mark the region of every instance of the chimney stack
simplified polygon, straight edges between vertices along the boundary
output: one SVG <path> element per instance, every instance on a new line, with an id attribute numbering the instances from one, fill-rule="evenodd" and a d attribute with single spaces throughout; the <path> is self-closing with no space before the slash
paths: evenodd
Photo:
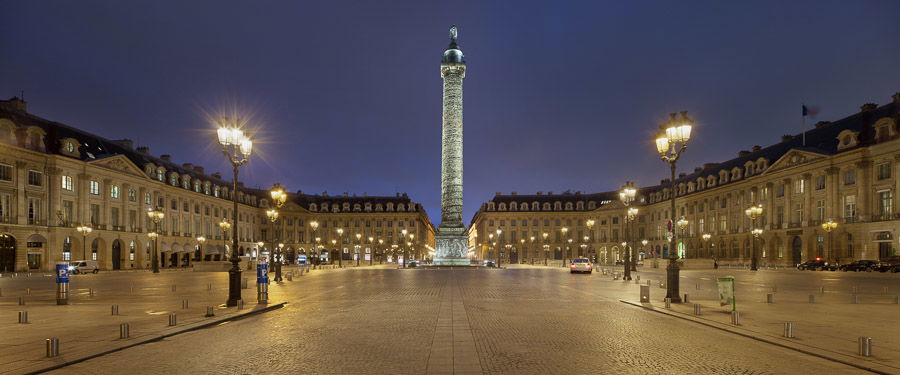
<path id="1" fill-rule="evenodd" d="M 136 151 L 145 154 L 149 154 L 150 152 L 150 150 L 148 146 L 139 146 L 141 147 L 137 147 Z"/>
<path id="2" fill-rule="evenodd" d="M 791 135 L 784 135 L 781 137 L 781 141 L 782 143 L 787 142 L 793 139 L 795 137 Z"/>
<path id="3" fill-rule="evenodd" d="M 171 155 L 167 154 L 164 154 L 160 156 L 160 159 L 166 162 L 171 162 Z"/>
<path id="4" fill-rule="evenodd" d="M 703 165 L 703 169 L 707 169 L 712 168 L 718 165 L 718 163 L 706 163 Z"/>
<path id="5" fill-rule="evenodd" d="M 540 196 L 544 193 L 542 191 L 538 191 L 536 194 L 536 195 Z"/>
<path id="6" fill-rule="evenodd" d="M 738 157 L 744 157 L 749 155 L 750 153 L 750 151 L 746 150 L 743 150 L 739 151 Z"/>
<path id="7" fill-rule="evenodd" d="M 860 107 L 860 111 L 863 112 L 876 109 L 877 108 L 877 104 L 873 103 L 866 103 Z"/>
<path id="8" fill-rule="evenodd" d="M 221 173 L 217 172 L 216 172 L 211 175 L 211 176 L 217 179 L 220 179 L 220 181 L 222 177 Z"/>
<path id="9" fill-rule="evenodd" d="M 112 141 L 128 149 L 132 149 L 133 147 L 133 141 L 130 139 L 120 139 L 122 140 L 118 140 Z"/>
<path id="10" fill-rule="evenodd" d="M 752 151 L 755 152 L 759 151 L 761 150 L 761 146 L 757 145 L 755 145 L 752 147 Z"/>
<path id="11" fill-rule="evenodd" d="M 193 164 L 191 163 L 183 163 L 182 166 L 185 169 L 189 171 L 192 171 L 193 169 Z"/>
<path id="12" fill-rule="evenodd" d="M 200 174 L 205 174 L 204 169 L 204 167 L 198 165 L 194 165 L 196 166 L 193 166 L 193 171 L 194 171 Z"/>
<path id="13" fill-rule="evenodd" d="M 899 92 L 892 95 L 893 102 L 896 104 L 900 104 L 900 92 Z"/>

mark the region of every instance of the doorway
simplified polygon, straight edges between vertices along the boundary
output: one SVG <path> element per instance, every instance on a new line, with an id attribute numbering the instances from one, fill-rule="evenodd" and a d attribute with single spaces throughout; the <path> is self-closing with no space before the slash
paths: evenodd
<path id="1" fill-rule="evenodd" d="M 7 272 L 14 272 L 16 260 L 16 241 L 12 236 L 4 234 L 0 234 L 0 272 L 6 273 Z"/>
<path id="2" fill-rule="evenodd" d="M 795 236 L 792 241 L 792 254 L 793 264 L 798 264 L 802 263 L 801 257 L 802 255 L 802 240 L 799 236 Z"/>
<path id="3" fill-rule="evenodd" d="M 121 240 L 114 240 L 112 247 L 112 269 L 117 270 L 121 269 Z"/>

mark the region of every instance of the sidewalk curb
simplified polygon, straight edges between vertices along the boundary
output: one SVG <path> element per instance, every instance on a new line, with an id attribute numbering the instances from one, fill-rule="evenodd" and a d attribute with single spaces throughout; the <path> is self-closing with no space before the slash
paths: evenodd
<path id="1" fill-rule="evenodd" d="M 813 351 L 800 348 L 752 334 L 742 332 L 713 324 L 691 318 L 689 315 L 658 309 L 659 308 L 645 306 L 640 303 L 620 299 L 619 302 L 653 312 L 691 322 L 722 331 L 738 335 L 743 337 L 788 349 L 812 356 L 830 361 L 839 363 L 856 368 L 878 374 L 887 375 L 893 374 L 892 372 L 888 372 L 852 362 L 832 357 L 819 353 Z M 891 366 L 882 366 L 886 368 Z"/>
<path id="2" fill-rule="evenodd" d="M 253 310 L 243 313 L 185 328 L 184 329 L 163 334 L 156 335 L 152 337 L 120 347 L 111 349 L 79 358 L 69 360 L 63 363 L 57 364 L 40 369 L 31 371 L 24 373 L 27 375 L 38 374 L 58 369 L 123 350 L 158 341 L 181 334 L 211 327 L 222 323 L 240 320 L 255 315 L 283 308 L 288 302 L 282 302 L 257 310 Z"/>

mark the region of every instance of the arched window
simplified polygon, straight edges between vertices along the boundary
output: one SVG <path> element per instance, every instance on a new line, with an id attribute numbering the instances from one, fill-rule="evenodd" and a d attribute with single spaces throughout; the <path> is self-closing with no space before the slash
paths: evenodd
<path id="1" fill-rule="evenodd" d="M 386 206 L 387 206 L 387 211 L 389 212 L 393 212 L 394 210 L 394 204 L 392 202 L 388 202 Z"/>
<path id="2" fill-rule="evenodd" d="M 589 210 L 593 210 L 596 209 L 597 206 L 595 201 L 590 201 L 588 204 L 588 208 Z"/>
<path id="3" fill-rule="evenodd" d="M 171 186 L 178 186 L 178 182 L 179 180 L 178 175 L 174 172 L 173 171 L 170 175 L 170 179 L 169 181 Z"/>
<path id="4" fill-rule="evenodd" d="M 211 191 L 210 190 L 210 184 L 209 182 L 205 182 L 203 185 L 204 190 L 204 194 L 209 195 L 210 195 Z"/>
<path id="5" fill-rule="evenodd" d="M 498 210 L 501 211 L 506 211 L 506 204 L 501 202 L 501 203 L 498 204 Z"/>
<path id="6" fill-rule="evenodd" d="M 535 201 L 531 203 L 533 204 L 532 205 L 531 210 L 534 211 L 538 211 L 540 210 L 540 206 L 539 202 Z"/>
<path id="7" fill-rule="evenodd" d="M 488 202 L 488 211 L 494 211 L 495 209 L 495 203 L 493 202 Z"/>
<path id="8" fill-rule="evenodd" d="M 156 179 L 161 182 L 164 182 L 165 180 L 165 169 L 161 167 L 158 167 L 156 170 Z"/>
<path id="9" fill-rule="evenodd" d="M 133 240 L 131 240 L 129 246 L 129 259 L 130 261 L 134 261 L 135 260 L 136 246 L 136 242 Z"/>
<path id="10" fill-rule="evenodd" d="M 572 202 L 566 202 L 565 206 L 565 210 L 567 210 L 568 211 L 573 209 L 573 205 Z"/>
<path id="11" fill-rule="evenodd" d="M 372 204 L 370 202 L 366 202 L 364 207 L 365 212 L 371 212 L 372 210 Z"/>
<path id="12" fill-rule="evenodd" d="M 344 212 L 345 211 L 350 211 L 350 203 L 348 202 L 344 202 L 342 206 Z"/>
<path id="13" fill-rule="evenodd" d="M 554 202 L 553 209 L 556 211 L 558 211 L 562 209 L 562 206 L 561 202 L 557 201 L 558 202 Z"/>
<path id="14" fill-rule="evenodd" d="M 551 210 L 551 206 L 549 202 L 544 202 L 542 208 L 544 211 L 549 211 Z"/>
<path id="15" fill-rule="evenodd" d="M 311 203 L 310 206 L 310 211 L 315 212 L 317 211 L 317 205 L 315 203 Z M 323 207 L 324 209 L 324 206 Z"/>
<path id="16" fill-rule="evenodd" d="M 359 212 L 361 209 L 361 205 L 358 203 L 357 203 L 353 205 L 353 211 L 355 212 Z"/>
<path id="17" fill-rule="evenodd" d="M 383 205 L 381 203 L 377 203 L 375 206 L 375 211 L 378 212 L 382 212 L 383 210 Z"/>
<path id="18" fill-rule="evenodd" d="M 509 206 L 510 211 L 517 211 L 518 209 L 518 203 L 516 202 L 511 202 Z"/>
<path id="19" fill-rule="evenodd" d="M 584 202 L 582 201 L 580 201 L 576 203 L 576 209 L 579 210 L 584 210 Z"/>
<path id="20" fill-rule="evenodd" d="M 220 197 L 220 192 L 221 190 L 219 186 L 216 186 L 214 189 L 214 196 L 216 197 Z"/>
<path id="21" fill-rule="evenodd" d="M 182 177 L 182 187 L 185 189 L 190 190 L 190 176 L 188 175 L 186 175 Z"/>

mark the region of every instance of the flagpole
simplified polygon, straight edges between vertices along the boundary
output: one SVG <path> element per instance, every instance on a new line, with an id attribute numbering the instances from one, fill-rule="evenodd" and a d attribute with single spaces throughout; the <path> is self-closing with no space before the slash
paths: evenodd
<path id="1" fill-rule="evenodd" d="M 802 133 L 802 147 L 806 147 L 806 143 L 805 132 L 807 128 L 806 126 L 807 108 L 804 103 L 803 105 L 802 103 L 802 129 L 801 127 Z"/>

